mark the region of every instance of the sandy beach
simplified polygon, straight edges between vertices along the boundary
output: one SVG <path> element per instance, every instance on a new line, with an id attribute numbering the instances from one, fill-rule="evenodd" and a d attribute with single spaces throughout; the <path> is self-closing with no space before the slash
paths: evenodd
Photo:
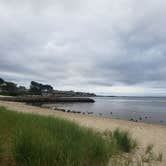
<path id="1" fill-rule="evenodd" d="M 111 131 L 117 128 L 121 128 L 120 129 L 129 131 L 134 138 L 138 141 L 138 143 L 140 150 L 144 150 L 145 149 L 147 145 L 152 144 L 154 145 L 154 148 L 155 152 L 162 152 L 163 156 L 163 160 L 161 164 L 159 164 L 165 166 L 166 164 L 166 126 L 155 125 L 128 121 L 112 119 L 107 118 L 97 117 L 93 115 L 84 115 L 71 113 L 67 113 L 48 109 L 44 108 L 41 108 L 33 106 L 27 105 L 23 103 L 14 102 L 0 101 L 0 105 L 12 110 L 21 112 L 32 113 L 43 115 L 47 115 L 51 116 L 60 117 L 77 122 L 79 124 L 88 127 L 101 131 L 109 130 Z"/>

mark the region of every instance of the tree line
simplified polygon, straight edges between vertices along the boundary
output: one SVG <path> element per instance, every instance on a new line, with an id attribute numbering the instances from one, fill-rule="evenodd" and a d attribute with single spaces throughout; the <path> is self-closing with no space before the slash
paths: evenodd
<path id="1" fill-rule="evenodd" d="M 29 88 L 27 88 L 24 86 L 19 86 L 15 83 L 6 81 L 1 78 L 0 79 L 0 95 L 18 96 L 25 95 L 51 95 L 58 96 L 75 97 L 89 97 L 89 96 L 93 97 L 97 95 L 93 93 L 77 92 L 71 91 L 73 90 L 68 91 L 54 90 L 52 86 L 47 84 L 44 84 L 33 81 L 31 81 Z"/>
<path id="2" fill-rule="evenodd" d="M 31 81 L 30 86 L 31 87 L 27 88 L 24 86 L 19 86 L 15 83 L 6 81 L 1 78 L 0 79 L 0 94 L 3 95 L 10 95 L 14 96 L 21 95 L 42 95 L 42 93 L 51 93 L 53 91 L 53 87 L 51 85 L 47 85 L 46 83 L 46 85 L 33 81 Z"/>

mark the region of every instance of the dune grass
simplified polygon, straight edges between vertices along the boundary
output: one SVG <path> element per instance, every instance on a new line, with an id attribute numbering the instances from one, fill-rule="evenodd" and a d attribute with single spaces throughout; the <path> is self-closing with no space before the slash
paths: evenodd
<path id="1" fill-rule="evenodd" d="M 112 136 L 115 141 L 116 141 L 119 148 L 121 150 L 128 153 L 133 149 L 135 149 L 137 145 L 136 141 L 135 141 L 132 139 L 127 131 L 121 131 L 120 129 L 116 129 L 113 133 L 113 136 Z"/>
<path id="2" fill-rule="evenodd" d="M 136 145 L 134 140 L 129 137 L 128 133 L 117 130 L 110 134 L 110 133 L 106 136 L 102 133 L 96 132 L 90 129 L 85 128 L 78 125 L 72 122 L 62 119 L 58 118 L 46 117 L 38 115 L 20 113 L 8 110 L 0 106 L 0 165 L 10 165 L 33 166 L 65 166 L 81 166 L 86 165 L 93 166 L 107 165 L 110 158 L 114 155 L 125 152 L 129 152 L 133 150 Z"/>

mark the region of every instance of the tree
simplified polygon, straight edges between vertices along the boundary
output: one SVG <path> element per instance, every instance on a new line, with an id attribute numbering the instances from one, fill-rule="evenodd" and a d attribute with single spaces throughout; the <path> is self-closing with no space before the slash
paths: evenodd
<path id="1" fill-rule="evenodd" d="M 30 92 L 33 94 L 37 95 L 41 95 L 43 92 L 50 93 L 52 92 L 53 88 L 51 85 L 46 85 L 48 84 L 44 85 L 43 84 L 33 81 L 31 81 L 30 88 Z"/>
<path id="2" fill-rule="evenodd" d="M 4 82 L 4 81 L 1 77 L 0 79 L 0 84 L 3 84 Z"/>
<path id="3" fill-rule="evenodd" d="M 17 84 L 10 82 L 2 81 L 2 78 L 0 81 L 1 82 L 0 87 L 1 93 L 5 95 L 17 95 Z"/>

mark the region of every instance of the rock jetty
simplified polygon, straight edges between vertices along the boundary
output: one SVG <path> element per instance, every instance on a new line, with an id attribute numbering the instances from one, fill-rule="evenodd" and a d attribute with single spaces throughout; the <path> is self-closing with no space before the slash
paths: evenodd
<path id="1" fill-rule="evenodd" d="M 0 97 L 0 100 L 6 101 L 19 102 L 34 103 L 45 103 L 60 102 L 92 102 L 90 103 L 96 102 L 93 99 L 89 98 L 85 98 L 69 97 L 52 97 L 36 96 L 28 96 L 24 97 L 22 96 L 20 97 Z"/>

